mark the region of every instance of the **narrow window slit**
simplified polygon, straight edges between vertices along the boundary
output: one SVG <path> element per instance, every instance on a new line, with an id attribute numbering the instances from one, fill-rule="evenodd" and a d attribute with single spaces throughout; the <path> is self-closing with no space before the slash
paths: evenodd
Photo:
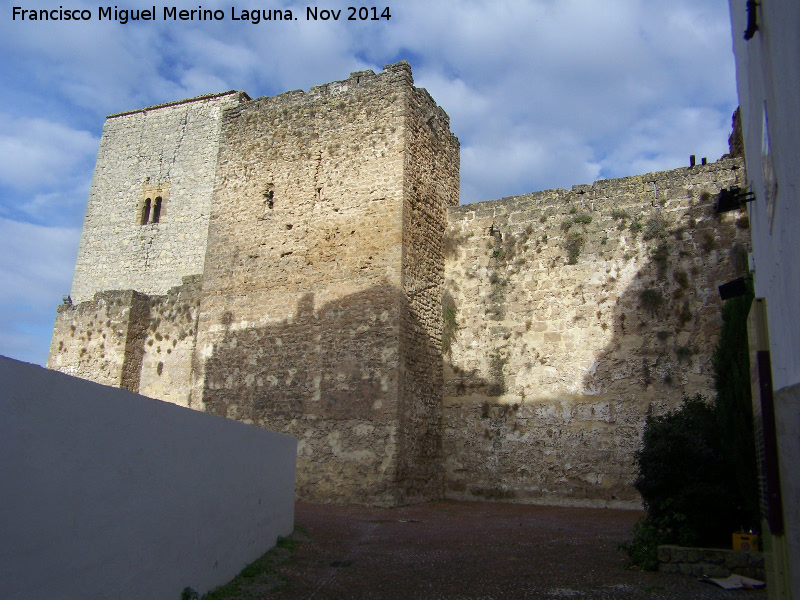
<path id="1" fill-rule="evenodd" d="M 151 199 L 146 197 L 142 211 L 141 218 L 141 224 L 144 225 L 149 222 L 151 206 Z"/>

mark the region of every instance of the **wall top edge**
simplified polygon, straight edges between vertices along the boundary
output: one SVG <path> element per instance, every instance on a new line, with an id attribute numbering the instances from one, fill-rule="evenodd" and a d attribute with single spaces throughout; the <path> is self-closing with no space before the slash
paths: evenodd
<path id="1" fill-rule="evenodd" d="M 111 114 L 106 117 L 108 119 L 135 114 L 194 102 L 203 101 L 234 95 L 239 95 L 239 100 L 243 102 L 250 101 L 250 97 L 245 91 L 230 90 L 229 91 L 218 93 L 207 94 L 191 98 L 174 101 L 150 106 L 123 112 Z"/>
<path id="2" fill-rule="evenodd" d="M 681 167 L 674 169 L 616 178 L 594 180 L 593 184 L 583 184 L 573 185 L 571 189 L 557 188 L 542 190 L 490 200 L 484 200 L 447 208 L 449 214 L 465 213 L 489 206 L 499 206 L 513 204 L 526 201 L 552 197 L 568 198 L 581 195 L 594 190 L 605 190 L 611 188 L 623 187 L 635 183 L 645 184 L 652 183 L 659 183 L 677 177 L 692 177 L 700 174 L 723 170 L 744 169 L 744 161 L 740 158 L 723 158 L 719 160 L 705 165 L 700 165 Z"/>
<path id="3" fill-rule="evenodd" d="M 396 83 L 401 80 L 403 85 L 413 86 L 413 78 L 410 65 L 404 60 L 394 64 L 385 65 L 383 71 L 377 74 L 371 70 L 352 71 L 347 79 L 334 81 L 319 85 L 311 86 L 308 92 L 301 89 L 290 90 L 273 96 L 262 96 L 254 99 L 254 102 L 262 105 L 301 102 L 318 98 L 335 96 L 353 88 L 377 86 Z"/>
<path id="4" fill-rule="evenodd" d="M 312 97 L 322 95 L 334 94 L 346 88 L 349 84 L 354 83 L 358 86 L 363 80 L 366 85 L 393 73 L 404 73 L 413 86 L 413 79 L 410 64 L 404 60 L 397 63 L 385 65 L 382 72 L 377 74 L 370 69 L 351 72 L 348 79 L 331 82 L 322 85 L 312 86 L 308 92 L 301 90 L 290 90 L 274 96 L 267 96 L 257 97 L 258 101 L 287 99 L 297 96 L 304 96 L 308 94 Z M 193 102 L 204 101 L 238 94 L 240 102 L 247 102 L 253 100 L 245 91 L 230 90 L 225 92 L 208 94 L 186 99 L 163 103 L 132 110 L 107 115 L 107 119 L 115 118 L 184 104 Z"/>

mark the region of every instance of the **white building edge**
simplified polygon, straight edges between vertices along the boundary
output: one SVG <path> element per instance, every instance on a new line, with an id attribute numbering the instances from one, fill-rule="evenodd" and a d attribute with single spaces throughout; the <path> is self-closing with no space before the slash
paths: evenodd
<path id="1" fill-rule="evenodd" d="M 730 7 L 738 91 L 742 122 L 749 192 L 756 196 L 748 203 L 753 249 L 752 267 L 757 300 L 750 321 L 751 358 L 759 351 L 769 350 L 772 396 L 774 407 L 774 446 L 779 479 L 762 471 L 773 505 L 772 515 L 768 508 L 763 530 L 767 555 L 769 598 L 800 599 L 800 160 L 800 3 L 796 0 L 730 0 Z M 754 405 L 758 437 L 760 403 L 769 400 L 770 393 L 755 382 Z M 768 439 L 769 430 L 761 430 Z"/>

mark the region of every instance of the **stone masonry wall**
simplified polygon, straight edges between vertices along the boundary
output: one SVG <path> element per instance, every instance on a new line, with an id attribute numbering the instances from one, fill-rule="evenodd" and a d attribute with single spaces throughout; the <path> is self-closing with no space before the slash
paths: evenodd
<path id="1" fill-rule="evenodd" d="M 47 367 L 106 385 L 111 385 L 184 406 L 189 405 L 191 369 L 195 343 L 201 276 L 185 277 L 183 283 L 162 296 L 149 296 L 129 290 L 97 293 L 92 300 L 73 305 L 59 305 Z"/>
<path id="2" fill-rule="evenodd" d="M 226 112 L 223 125 L 199 315 L 192 406 L 298 437 L 297 496 L 311 500 L 357 501 L 391 505 L 399 502 L 398 455 L 408 447 L 399 444 L 399 393 L 401 382 L 401 340 L 406 300 L 402 283 L 404 211 L 421 209 L 404 198 L 409 166 L 408 127 L 419 116 L 412 106 L 412 80 L 408 63 L 398 63 L 376 75 L 370 71 L 354 72 L 347 80 L 253 101 Z M 430 201 L 443 213 L 446 198 Z"/>
<path id="3" fill-rule="evenodd" d="M 47 367 L 296 436 L 298 440 L 297 489 L 299 499 L 393 505 L 441 497 L 564 504 L 638 506 L 633 459 L 646 417 L 676 407 L 684 394 L 714 394 L 710 359 L 721 326 L 718 285 L 746 273 L 749 233 L 746 213 L 714 214 L 718 191 L 745 182 L 739 159 L 457 207 L 459 143 L 449 130 L 449 119 L 425 90 L 414 88 L 409 65 L 402 61 L 378 74 L 363 70 L 342 81 L 252 101 L 240 92 L 209 96 L 109 117 L 104 129 L 73 284 L 73 304 L 59 306 Z M 142 224 L 145 197 L 162 197 L 160 222 Z"/>
<path id="4" fill-rule="evenodd" d="M 443 481 L 441 465 L 441 412 L 442 390 L 441 333 L 441 300 L 444 278 L 444 264 L 441 241 L 446 222 L 447 206 L 458 206 L 459 174 L 459 146 L 449 127 L 449 118 L 425 90 L 413 89 L 408 98 L 406 169 L 404 188 L 402 285 L 405 299 L 401 330 L 401 366 L 399 420 L 398 482 L 404 491 L 401 503 L 441 497 Z"/>
<path id="5" fill-rule="evenodd" d="M 147 328 L 137 341 L 141 346 L 143 353 L 139 385 L 139 393 L 183 406 L 189 407 L 191 387 L 191 370 L 195 346 L 202 276 L 190 276 L 184 278 L 182 285 L 172 288 L 166 295 L 150 297 Z"/>
<path id="6" fill-rule="evenodd" d="M 658 547 L 659 571 L 663 573 L 673 573 L 696 577 L 725 578 L 734 574 L 755 579 L 762 582 L 766 580 L 764 554 L 760 552 L 735 550 L 685 547 L 670 545 L 663 545 Z"/>
<path id="7" fill-rule="evenodd" d="M 149 302 L 147 296 L 128 290 L 97 293 L 92 300 L 73 305 L 59 305 L 47 364 L 48 368 L 93 381 L 137 392 L 139 387 L 139 375 L 142 364 L 143 348 L 133 340 L 140 340 L 148 324 Z"/>
<path id="8" fill-rule="evenodd" d="M 222 111 L 248 99 L 242 92 L 228 92 L 109 116 L 104 126 L 78 253 L 71 294 L 73 301 L 77 303 L 92 299 L 96 292 L 117 289 L 132 289 L 149 294 L 164 294 L 172 287 L 180 285 L 183 276 L 202 273 L 206 249 L 206 241 Z M 156 197 L 162 198 L 159 222 L 142 224 L 143 204 L 148 197 L 152 200 L 148 220 L 152 222 Z"/>
<path id="9" fill-rule="evenodd" d="M 714 214 L 714 198 L 721 189 L 744 184 L 744 171 L 739 160 L 723 160 L 712 164 L 595 183 L 449 209 L 446 245 L 444 436 L 445 496 L 452 498 L 484 498 L 547 503 L 593 505 L 637 505 L 633 459 L 647 414 L 660 414 L 678 404 L 684 394 L 714 395 L 711 359 L 721 323 L 718 285 L 746 273 L 749 233 L 746 213 Z"/>

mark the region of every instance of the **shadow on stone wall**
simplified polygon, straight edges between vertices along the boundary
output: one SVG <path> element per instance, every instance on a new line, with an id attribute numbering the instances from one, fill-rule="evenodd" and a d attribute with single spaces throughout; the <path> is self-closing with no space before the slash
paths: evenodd
<path id="1" fill-rule="evenodd" d="M 587 280 L 557 291 L 563 296 L 575 295 L 567 315 L 571 322 L 559 335 L 563 354 L 556 379 L 537 396 L 525 393 L 533 373 L 555 372 L 538 347 L 523 344 L 531 320 L 506 314 L 517 291 L 512 279 L 503 287 L 503 274 L 526 268 L 492 258 L 486 271 L 491 285 L 485 299 L 485 321 L 492 343 L 484 349 L 484 370 L 468 370 L 445 355 L 444 429 L 445 495 L 452 498 L 509 500 L 563 504 L 636 506 L 639 498 L 632 486 L 635 475 L 634 457 L 647 416 L 674 408 L 684 395 L 713 395 L 712 356 L 721 323 L 721 306 L 717 286 L 746 272 L 749 236 L 745 214 L 714 215 L 713 199 L 705 194 L 700 202 L 693 202 L 678 218 L 660 219 L 657 205 L 647 210 L 636 236 L 629 231 L 631 221 L 607 221 L 638 242 L 630 251 L 609 251 L 608 236 L 588 236 L 577 262 L 597 265 L 586 274 Z M 590 335 L 607 340 L 591 361 L 569 358 L 570 353 L 581 354 L 580 341 Z M 495 236 L 493 255 L 502 257 L 507 245 L 498 243 L 514 229 L 501 226 Z M 524 375 L 510 370 L 509 354 L 516 353 L 518 369 L 535 366 Z M 615 302 L 600 300 L 617 295 Z"/>
<path id="2" fill-rule="evenodd" d="M 402 393 L 410 384 L 406 352 L 402 352 L 400 323 L 413 329 L 418 325 L 409 312 L 403 293 L 387 283 L 315 307 L 314 293 L 303 294 L 292 320 L 264 327 L 236 328 L 237 316 L 226 312 L 221 321 L 226 330 L 206 364 L 203 401 L 207 412 L 248 422 L 298 437 L 297 497 L 306 500 L 366 503 L 393 505 L 410 500 L 438 498 L 442 495 L 439 463 L 441 421 L 440 398 L 420 406 L 419 400 Z M 434 352 L 430 340 L 424 352 Z M 435 412 L 426 407 L 436 405 Z"/>
<path id="3" fill-rule="evenodd" d="M 635 458 L 647 416 L 663 414 L 676 407 L 684 397 L 700 393 L 710 398 L 715 396 L 712 357 L 719 337 L 722 304 L 716 286 L 747 273 L 748 233 L 738 215 L 715 215 L 713 203 L 689 208 L 678 223 L 661 229 L 654 226 L 655 235 L 646 236 L 647 259 L 628 284 L 609 314 L 602 316 L 612 330 L 611 340 L 582 379 L 581 386 L 587 403 L 579 408 L 582 418 L 592 423 L 583 440 L 588 461 L 593 459 L 608 466 L 605 472 L 597 468 L 597 484 L 601 491 L 607 480 L 610 499 L 630 498 L 636 473 Z"/>
<path id="4" fill-rule="evenodd" d="M 708 391 L 713 382 L 711 359 L 719 334 L 721 322 L 721 302 L 717 289 L 718 285 L 747 273 L 747 254 L 749 249 L 746 228 L 736 224 L 734 216 L 715 216 L 712 204 L 689 209 L 679 223 L 646 240 L 647 259 L 626 284 L 626 288 L 612 308 L 611 315 L 603 315 L 603 325 L 609 324 L 612 332 L 611 340 L 596 361 L 596 367 L 584 376 L 582 384 L 586 394 L 611 394 L 629 399 L 646 412 L 659 414 L 674 406 L 676 397 Z M 637 393 L 631 394 L 632 385 Z"/>

